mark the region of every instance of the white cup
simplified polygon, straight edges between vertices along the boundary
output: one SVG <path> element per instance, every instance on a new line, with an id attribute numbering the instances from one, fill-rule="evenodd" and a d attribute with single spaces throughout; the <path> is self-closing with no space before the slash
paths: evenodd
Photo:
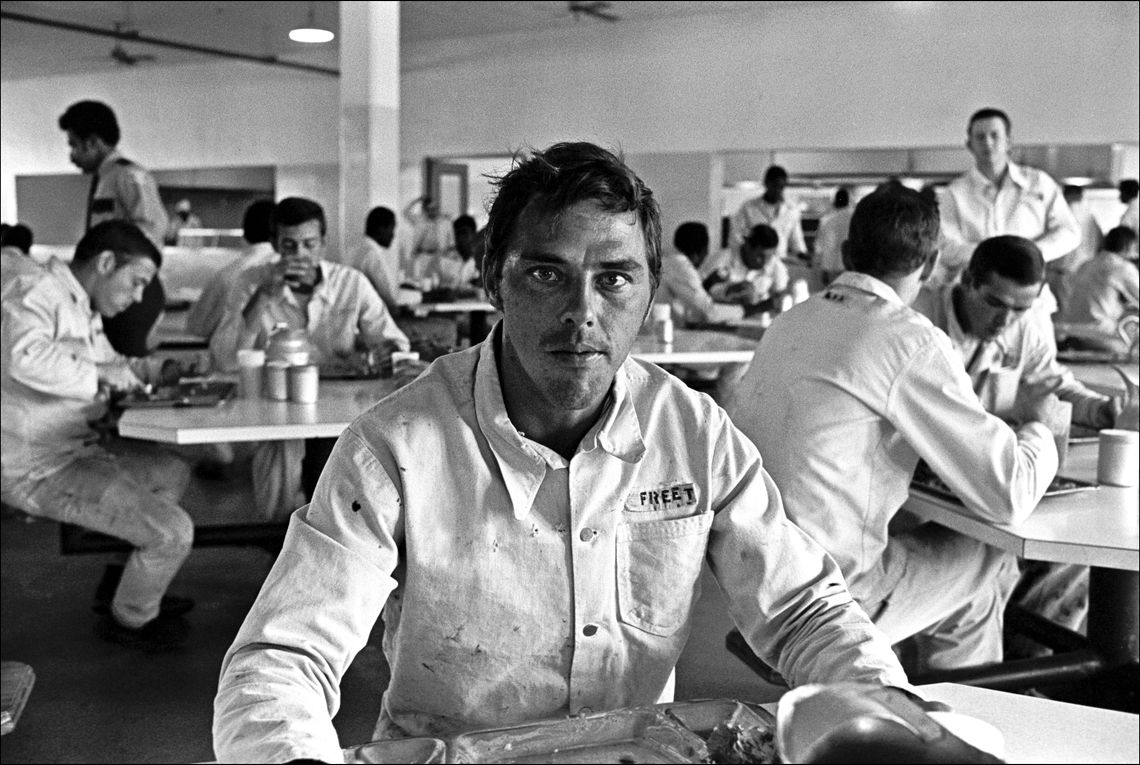
<path id="1" fill-rule="evenodd" d="M 1097 477 L 1099 483 L 1123 487 L 1132 487 L 1138 484 L 1140 469 L 1140 432 L 1128 430 L 1107 429 L 1100 431 L 1098 450 Z"/>
<path id="2" fill-rule="evenodd" d="M 654 303 L 651 310 L 652 321 L 657 322 L 663 321 L 671 318 L 672 314 L 672 306 L 668 303 Z"/>

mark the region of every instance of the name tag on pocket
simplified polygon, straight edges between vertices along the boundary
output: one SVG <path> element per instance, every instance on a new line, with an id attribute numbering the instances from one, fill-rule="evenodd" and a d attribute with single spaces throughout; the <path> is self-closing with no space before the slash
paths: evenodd
<path id="1" fill-rule="evenodd" d="M 699 495 L 695 484 L 691 482 L 686 482 L 652 488 L 637 489 L 628 495 L 625 506 L 627 511 L 634 512 L 650 512 L 676 509 L 697 504 Z"/>

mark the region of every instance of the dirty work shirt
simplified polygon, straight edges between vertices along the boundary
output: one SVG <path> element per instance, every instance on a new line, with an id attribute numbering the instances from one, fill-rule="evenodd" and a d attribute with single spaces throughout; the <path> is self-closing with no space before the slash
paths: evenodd
<path id="1" fill-rule="evenodd" d="M 341 752 L 330 718 L 339 706 L 339 681 L 383 610 L 385 651 L 392 677 L 384 696 L 376 737 L 444 735 L 472 728 L 656 702 L 686 641 L 703 561 L 708 560 L 738 624 L 754 650 L 793 684 L 842 680 L 906 683 L 889 645 L 852 601 L 831 558 L 785 517 L 780 497 L 754 449 L 709 397 L 694 392 L 656 366 L 628 359 L 617 374 L 607 407 L 569 462 L 515 430 L 506 415 L 494 351 L 501 323 L 486 343 L 437 360 L 419 379 L 375 405 L 340 437 L 310 504 L 293 515 L 281 554 L 225 659 L 215 705 L 214 750 L 221 761 L 339 760 Z"/>

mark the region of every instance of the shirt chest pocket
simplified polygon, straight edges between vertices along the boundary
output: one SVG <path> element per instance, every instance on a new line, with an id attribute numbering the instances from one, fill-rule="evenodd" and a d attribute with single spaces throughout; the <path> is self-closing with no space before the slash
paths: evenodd
<path id="1" fill-rule="evenodd" d="M 672 635 L 685 623 L 698 594 L 700 571 L 714 514 L 708 512 L 684 518 L 623 524 L 618 527 L 617 552 L 617 572 L 619 614 L 622 621 L 652 634 L 666 637 Z"/>

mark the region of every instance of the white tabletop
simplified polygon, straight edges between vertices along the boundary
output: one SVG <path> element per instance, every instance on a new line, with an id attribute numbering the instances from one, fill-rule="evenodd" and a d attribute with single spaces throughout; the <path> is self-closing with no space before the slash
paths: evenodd
<path id="1" fill-rule="evenodd" d="M 1019 525 L 996 524 L 966 515 L 962 506 L 916 491 L 911 492 L 906 508 L 925 520 L 933 521 L 1029 560 L 1054 561 L 1135 571 L 1140 570 L 1140 533 L 1140 492 L 1136 487 L 1126 488 L 1102 486 L 1096 489 L 1044 499 L 1025 522 Z M 1097 443 L 1072 444 L 1061 475 L 1088 481 L 1095 481 Z"/>
<path id="2" fill-rule="evenodd" d="M 673 343 L 662 344 L 651 334 L 640 334 L 635 341 L 630 355 L 638 359 L 659 364 L 704 365 L 717 365 L 729 363 L 750 363 L 757 345 L 757 340 L 744 337 L 728 332 L 705 330 L 675 329 Z"/>
<path id="3" fill-rule="evenodd" d="M 433 313 L 493 312 L 497 310 L 490 302 L 476 300 L 458 300 L 449 302 L 435 303 L 421 303 L 407 306 L 417 315 L 421 316 Z"/>
<path id="4" fill-rule="evenodd" d="M 363 381 L 320 381 L 319 401 L 313 404 L 302 404 L 258 398 L 254 399 L 234 398 L 215 407 L 186 407 L 138 408 L 125 411 L 119 421 L 119 434 L 124 437 L 169 443 L 186 444 L 338 437 L 349 424 L 373 404 L 395 389 L 395 381 L 390 379 Z"/>
<path id="5" fill-rule="evenodd" d="M 941 683 L 921 687 L 922 693 L 931 699 L 947 703 L 953 710 L 987 722 L 996 727 L 1005 737 L 1005 761 L 1012 763 L 1136 763 L 1140 757 L 1138 730 L 1140 719 L 1136 715 L 965 685 Z"/>

